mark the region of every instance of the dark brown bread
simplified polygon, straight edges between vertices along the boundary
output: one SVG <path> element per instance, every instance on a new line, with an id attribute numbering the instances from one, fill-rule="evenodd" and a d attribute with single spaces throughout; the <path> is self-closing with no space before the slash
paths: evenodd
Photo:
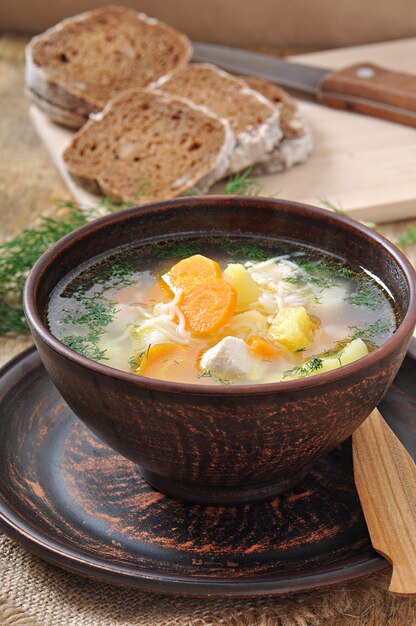
<path id="1" fill-rule="evenodd" d="M 282 136 L 279 121 L 279 112 L 273 104 L 257 92 L 249 88 L 245 82 L 209 64 L 192 64 L 183 67 L 169 75 L 163 77 L 156 82 L 156 87 L 172 94 L 187 98 L 198 104 L 206 107 L 220 117 L 228 120 L 236 138 L 236 147 L 231 160 L 229 173 L 238 171 L 252 165 L 258 161 L 264 160 Z"/>
<path id="2" fill-rule="evenodd" d="M 234 137 L 227 122 L 186 100 L 153 90 L 130 90 L 124 92 L 109 102 L 102 112 L 94 116 L 75 136 L 63 156 L 65 163 L 72 175 L 89 188 L 93 185 L 107 195 L 125 200 L 137 199 L 138 204 L 177 196 L 196 186 L 204 190 L 225 174 L 234 145 Z"/>
<path id="3" fill-rule="evenodd" d="M 287 92 L 277 85 L 266 80 L 252 76 L 241 76 L 250 87 L 260 93 L 277 107 L 280 113 L 280 123 L 283 134 L 283 138 L 267 156 L 263 161 L 256 164 L 253 169 L 253 175 L 264 175 L 276 173 L 306 161 L 312 150 L 313 145 L 311 131 L 302 115 L 296 102 Z"/>
<path id="4" fill-rule="evenodd" d="M 187 38 L 172 28 L 156 20 L 122 7 L 110 6 L 91 11 L 65 20 L 32 40 L 27 48 L 26 83 L 29 95 L 37 99 L 41 98 L 51 105 L 87 119 L 89 113 L 103 108 L 107 101 L 122 91 L 131 88 L 144 88 L 161 76 L 187 63 L 191 55 L 191 47 Z M 71 118 L 68 114 L 70 126 Z"/>

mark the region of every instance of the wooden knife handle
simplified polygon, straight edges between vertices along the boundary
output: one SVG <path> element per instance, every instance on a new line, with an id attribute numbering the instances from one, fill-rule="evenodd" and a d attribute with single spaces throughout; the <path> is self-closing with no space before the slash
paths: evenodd
<path id="1" fill-rule="evenodd" d="M 389 70 L 370 63 L 361 63 L 334 72 L 328 73 L 321 82 L 318 100 L 322 103 L 335 108 L 345 109 L 405 124 L 416 127 L 416 75 L 412 75 Z"/>

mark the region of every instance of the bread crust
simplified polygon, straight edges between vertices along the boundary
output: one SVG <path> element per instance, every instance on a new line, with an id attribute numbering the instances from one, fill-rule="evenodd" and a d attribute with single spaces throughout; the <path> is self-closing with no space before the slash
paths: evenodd
<path id="1" fill-rule="evenodd" d="M 257 90 L 279 109 L 283 136 L 265 158 L 254 165 L 252 172 L 253 176 L 271 175 L 288 169 L 307 160 L 313 149 L 312 133 L 295 100 L 291 98 L 287 92 L 277 85 L 266 80 L 251 76 L 241 76 L 250 87 Z"/>
<path id="2" fill-rule="evenodd" d="M 88 121 L 88 117 L 71 110 L 68 110 L 51 103 L 46 99 L 41 97 L 35 92 L 32 89 L 26 88 L 25 91 L 26 96 L 42 111 L 54 122 L 58 124 L 75 130 L 80 128 Z"/>
<path id="3" fill-rule="evenodd" d="M 101 110 L 105 103 L 92 95 L 84 94 L 85 85 L 80 81 L 73 80 L 68 81 L 65 77 L 38 65 L 34 60 L 36 46 L 45 44 L 51 36 L 59 35 L 69 26 L 76 24 L 82 24 L 105 14 L 114 14 L 129 15 L 150 26 L 156 26 L 170 35 L 174 35 L 184 50 L 182 56 L 178 61 L 177 68 L 189 62 L 192 52 L 192 47 L 186 36 L 158 20 L 124 7 L 109 6 L 90 11 L 65 19 L 58 24 L 50 28 L 43 33 L 33 38 L 26 47 L 26 61 L 25 80 L 29 95 L 33 95 L 32 99 L 38 98 L 37 104 L 47 113 L 51 112 L 53 120 L 59 122 L 60 118 L 65 120 L 64 124 L 75 128 L 75 119 L 81 120 L 78 128 L 87 120 L 90 113 Z M 61 109 L 65 112 L 61 114 L 56 109 Z M 69 112 L 74 114 L 72 119 Z"/>

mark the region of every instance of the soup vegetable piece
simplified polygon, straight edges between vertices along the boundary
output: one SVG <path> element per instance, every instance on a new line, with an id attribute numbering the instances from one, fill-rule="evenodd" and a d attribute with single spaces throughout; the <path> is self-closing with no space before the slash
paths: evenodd
<path id="1" fill-rule="evenodd" d="M 333 370 L 361 358 L 380 345 L 395 331 L 398 321 L 394 301 L 379 280 L 363 268 L 351 267 L 344 262 L 321 252 L 289 242 L 244 237 L 224 238 L 211 236 L 190 238 L 182 241 L 149 242 L 112 252 L 108 257 L 100 258 L 61 281 L 52 294 L 48 311 L 48 321 L 51 332 L 66 345 L 83 355 L 113 367 L 142 376 L 178 382 L 221 385 L 271 383 L 308 377 Z"/>

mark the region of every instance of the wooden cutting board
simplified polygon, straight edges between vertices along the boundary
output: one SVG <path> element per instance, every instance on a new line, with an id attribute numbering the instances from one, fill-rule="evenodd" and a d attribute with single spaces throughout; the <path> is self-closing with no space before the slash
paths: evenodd
<path id="1" fill-rule="evenodd" d="M 358 219 L 370 220 L 378 223 L 416 217 L 416 129 L 370 117 L 331 109 L 302 99 L 300 105 L 312 129 L 315 147 L 314 151 L 308 162 L 283 173 L 257 179 L 262 187 L 262 195 L 274 195 L 315 205 L 322 205 L 322 199 L 328 200 Z M 358 62 L 373 62 L 389 68 L 416 74 L 416 38 L 348 48 L 296 56 L 293 60 L 330 69 L 336 69 Z M 77 201 L 89 204 L 97 202 L 97 197 L 89 194 L 75 184 L 66 171 L 61 158 L 62 151 L 70 140 L 73 132 L 53 124 L 37 108 L 31 107 L 31 118 L 41 138 L 49 150 L 56 164 Z M 211 191 L 220 192 L 224 185 L 218 184 Z"/>

